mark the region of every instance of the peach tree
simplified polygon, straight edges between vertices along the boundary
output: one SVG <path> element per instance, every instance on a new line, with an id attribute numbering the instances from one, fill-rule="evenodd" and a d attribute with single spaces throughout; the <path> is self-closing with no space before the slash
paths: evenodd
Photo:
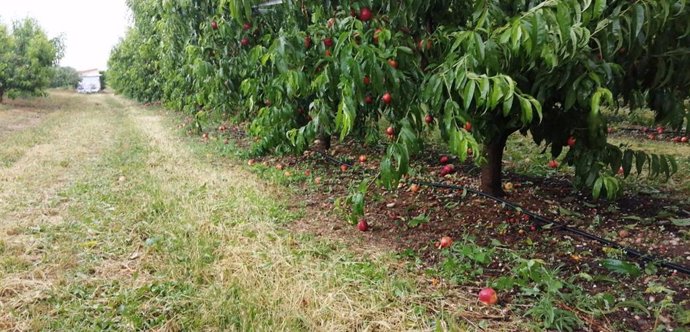
<path id="1" fill-rule="evenodd" d="M 57 63 L 63 57 L 64 45 L 61 38 L 49 39 L 46 33 L 35 19 L 26 18 L 21 20 L 13 22 L 11 29 L 0 23 L 0 104 L 6 94 L 11 98 L 23 95 L 43 95 L 52 81 Z"/>
<path id="2" fill-rule="evenodd" d="M 678 129 L 688 124 L 685 103 L 690 92 L 690 79 L 687 74 L 690 21 L 685 1 L 451 1 L 375 0 L 359 1 L 175 1 L 128 0 L 135 14 L 135 29 L 113 53 L 112 66 L 118 89 L 140 99 L 161 99 L 167 105 L 196 115 L 199 120 L 214 112 L 252 120 L 251 133 L 261 138 L 254 152 L 299 153 L 318 142 L 318 148 L 328 148 L 331 137 L 366 142 L 386 142 L 387 148 L 381 163 L 379 181 L 392 188 L 409 169 L 410 162 L 437 129 L 450 151 L 462 161 L 470 157 L 481 166 L 481 190 L 501 196 L 501 160 L 509 134 L 518 133 L 546 146 L 554 158 L 565 152 L 565 162 L 575 167 L 575 186 L 591 188 L 594 196 L 614 197 L 621 191 L 615 175 L 621 166 L 626 177 L 632 172 L 669 176 L 677 169 L 673 158 L 643 152 L 607 143 L 607 119 L 602 109 L 647 107 L 656 112 L 658 122 Z"/>

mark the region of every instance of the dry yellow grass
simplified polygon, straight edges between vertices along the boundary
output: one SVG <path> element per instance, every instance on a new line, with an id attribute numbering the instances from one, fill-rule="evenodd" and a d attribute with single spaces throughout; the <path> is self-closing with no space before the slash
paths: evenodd
<path id="1" fill-rule="evenodd" d="M 38 120 L 30 120 L 0 139 L 0 156 L 11 155 L 0 167 L 0 314 L 0 330 L 271 330 L 343 331 L 404 330 L 476 330 L 481 319 L 491 330 L 515 330 L 514 326 L 497 318 L 502 312 L 475 307 L 475 299 L 456 289 L 429 286 L 427 278 L 405 268 L 406 264 L 385 251 L 350 250 L 344 243 L 289 233 L 283 225 L 306 213 L 285 209 L 290 196 L 280 188 L 261 180 L 241 167 L 208 155 L 203 146 L 171 133 L 165 114 L 144 110 L 112 95 L 82 96 L 60 93 L 47 100 L 65 102 L 60 111 L 44 112 L 37 108 Z M 0 110 L 0 117 L 10 114 L 8 110 Z M 30 142 L 16 137 L 34 137 Z"/>

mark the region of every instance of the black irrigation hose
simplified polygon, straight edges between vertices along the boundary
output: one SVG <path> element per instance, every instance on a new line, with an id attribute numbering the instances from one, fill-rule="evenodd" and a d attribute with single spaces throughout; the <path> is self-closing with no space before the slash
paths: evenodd
<path id="1" fill-rule="evenodd" d="M 495 201 L 515 210 L 527 215 L 542 226 L 550 224 L 555 226 L 550 229 L 556 230 L 560 230 L 581 236 L 587 239 L 599 242 L 608 246 L 622 251 L 629 256 L 638 258 L 646 262 L 659 265 L 668 269 L 690 275 L 690 268 L 663 260 L 659 257 L 630 248 L 616 242 L 602 238 L 577 228 L 562 224 L 525 209 L 518 205 L 506 200 L 481 191 L 463 186 L 414 180 L 410 181 L 418 185 L 439 188 L 465 191 Z M 325 159 L 331 163 L 353 167 L 350 164 L 340 161 L 321 151 L 317 151 Z"/>
<path id="2" fill-rule="evenodd" d="M 573 233 L 582 237 L 599 242 L 608 246 L 622 251 L 629 256 L 636 257 L 646 262 L 657 264 L 663 267 L 690 275 L 690 268 L 673 263 L 665 261 L 651 254 L 641 252 L 635 249 L 623 246 L 623 245 L 613 241 L 605 239 L 574 227 L 568 226 L 549 219 L 525 209 L 520 206 L 498 197 L 476 190 L 462 186 L 453 185 L 412 180 L 411 183 L 432 187 L 466 191 L 479 196 L 493 200 L 513 209 L 529 216 L 534 220 L 538 222 L 541 226 L 549 224 L 556 225 L 552 229 Z"/>

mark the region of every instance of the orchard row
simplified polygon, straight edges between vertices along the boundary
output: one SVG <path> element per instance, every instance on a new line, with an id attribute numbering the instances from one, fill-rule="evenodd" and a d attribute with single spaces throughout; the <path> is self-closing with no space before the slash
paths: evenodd
<path id="1" fill-rule="evenodd" d="M 601 108 L 646 107 L 657 113 L 657 123 L 677 129 L 688 124 L 690 13 L 684 1 L 469 1 L 435 0 L 302 1 L 274 4 L 248 0 L 184 1 L 129 0 L 136 24 L 111 54 L 109 77 L 117 91 L 141 101 L 163 101 L 167 107 L 194 114 L 200 125 L 218 114 L 251 121 L 251 133 L 260 139 L 254 147 L 254 153 L 299 153 L 317 143 L 317 148 L 329 148 L 331 137 L 355 139 L 363 144 L 386 142 L 387 151 L 380 165 L 380 183 L 392 188 L 409 169 L 410 161 L 438 134 L 450 152 L 462 161 L 471 156 L 481 167 L 482 191 L 501 195 L 501 161 L 508 136 L 515 132 L 532 137 L 536 144 L 546 144 L 557 168 L 556 157 L 575 168 L 575 186 L 592 188 L 595 196 L 615 197 L 621 189 L 616 173 L 622 168 L 626 177 L 632 172 L 668 176 L 676 170 L 675 160 L 664 155 L 652 155 L 607 143 L 607 120 Z"/>

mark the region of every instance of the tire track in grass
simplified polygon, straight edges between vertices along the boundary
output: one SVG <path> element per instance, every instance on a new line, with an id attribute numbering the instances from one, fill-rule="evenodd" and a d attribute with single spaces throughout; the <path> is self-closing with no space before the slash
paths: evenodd
<path id="1" fill-rule="evenodd" d="M 46 297 L 48 293 L 58 280 L 62 266 L 74 264 L 69 259 L 49 265 L 45 260 L 54 245 L 43 233 L 46 228 L 64 223 L 69 197 L 59 196 L 59 192 L 79 178 L 83 166 L 97 161 L 99 157 L 112 143 L 112 136 L 118 133 L 106 124 L 118 121 L 118 115 L 108 110 L 87 107 L 92 99 L 70 100 L 71 108 L 50 114 L 39 127 L 26 127 L 20 137 L 33 137 L 34 141 L 27 142 L 11 137 L 2 137 L 3 149 L 23 151 L 20 158 L 8 167 L 0 168 L 0 256 L 0 329 L 30 330 L 30 323 L 16 318 L 21 316 L 23 308 L 28 304 Z"/>

